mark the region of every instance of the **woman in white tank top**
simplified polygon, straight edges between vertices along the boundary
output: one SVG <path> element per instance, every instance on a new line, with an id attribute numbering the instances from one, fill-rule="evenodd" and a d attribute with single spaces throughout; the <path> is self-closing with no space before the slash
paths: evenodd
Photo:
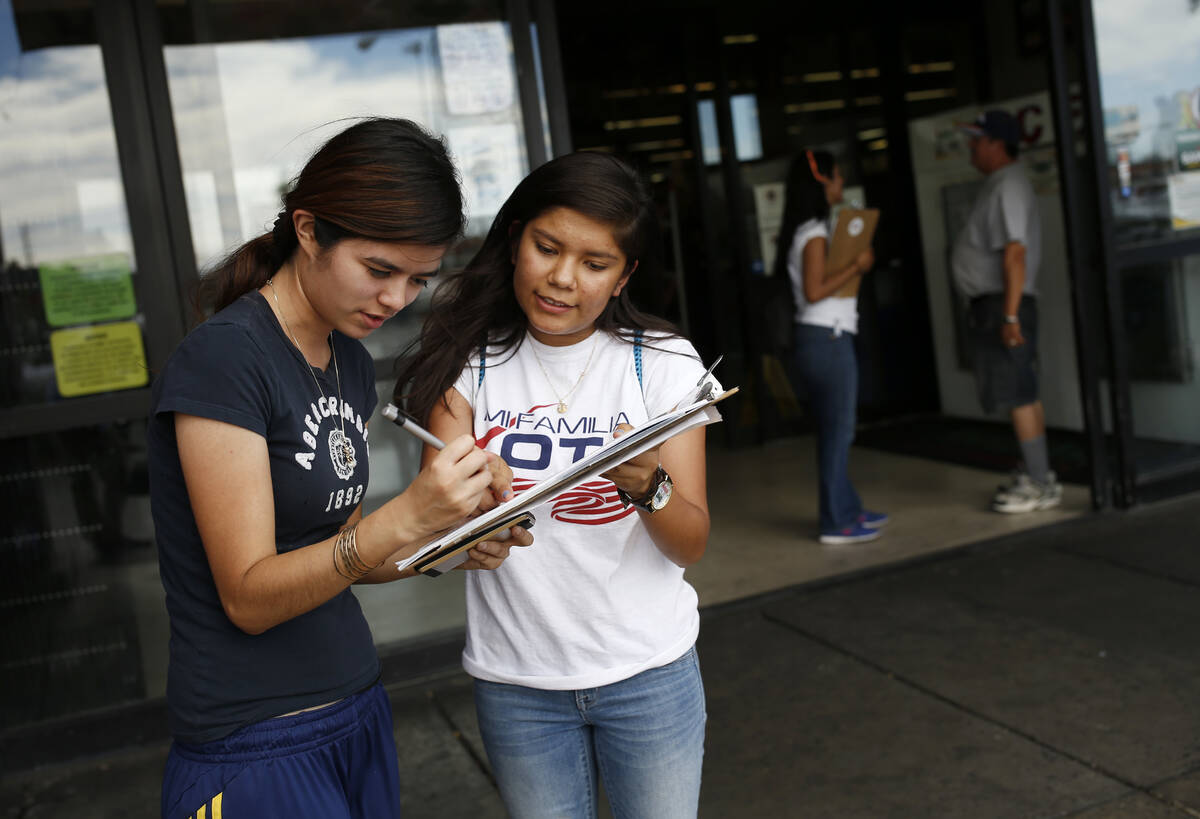
<path id="1" fill-rule="evenodd" d="M 841 288 L 869 271 L 875 260 L 869 248 L 844 267 L 827 270 L 830 208 L 842 200 L 844 179 L 831 153 L 807 150 L 797 156 L 789 171 L 784 216 L 777 255 L 776 275 L 788 275 L 794 299 L 794 356 L 796 369 L 804 384 L 816 427 L 819 480 L 819 542 L 826 544 L 860 543 L 878 538 L 888 516 L 865 509 L 848 475 L 849 452 L 855 431 L 858 375 L 854 338 L 858 330 L 857 295 L 840 295 Z"/>

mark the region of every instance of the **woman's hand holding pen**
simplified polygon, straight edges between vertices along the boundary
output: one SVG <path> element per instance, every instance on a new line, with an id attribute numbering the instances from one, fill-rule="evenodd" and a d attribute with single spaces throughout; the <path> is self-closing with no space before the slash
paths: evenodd
<path id="1" fill-rule="evenodd" d="M 485 503 L 495 504 L 491 497 L 498 487 L 500 493 L 511 490 L 511 476 L 507 490 L 503 485 L 501 477 L 497 477 L 490 462 L 496 457 L 476 447 L 471 435 L 462 435 L 450 441 L 429 462 L 401 497 L 409 500 L 410 511 L 415 527 L 424 535 L 430 535 L 455 525 L 475 513 Z"/>
<path id="2" fill-rule="evenodd" d="M 489 511 L 513 496 L 512 487 L 513 473 L 506 463 L 495 454 L 484 451 L 491 476 L 490 493 L 482 495 L 479 505 L 473 514 Z M 445 448 L 445 443 L 437 436 L 420 426 L 412 416 L 402 410 L 395 403 L 389 403 L 380 411 L 384 417 L 426 444 L 426 449 L 433 452 L 442 452 Z"/>
<path id="3" fill-rule="evenodd" d="M 416 544 L 427 541 L 432 536 L 496 506 L 512 497 L 512 471 L 498 456 L 476 447 L 472 436 L 465 434 L 453 438 L 439 450 L 435 449 L 407 490 L 376 512 L 390 514 L 400 543 Z M 478 543 L 467 552 L 467 560 L 457 568 L 490 570 L 497 568 L 504 562 L 513 546 L 527 546 L 533 543 L 533 536 L 522 527 L 513 526 L 505 538 Z"/>
<path id="4" fill-rule="evenodd" d="M 618 487 L 634 498 L 641 498 L 650 492 L 659 463 L 658 447 L 644 451 L 638 455 L 601 474 L 601 476 L 610 480 Z M 615 439 L 633 430 L 633 426 L 626 424 L 620 424 L 612 431 Z"/>
<path id="5" fill-rule="evenodd" d="M 513 497 L 511 468 L 500 458 L 477 447 L 470 433 L 459 434 L 447 444 L 393 404 L 389 404 L 380 412 L 383 416 L 425 443 L 422 469 L 415 481 L 399 500 L 411 495 L 413 513 L 435 521 L 435 527 L 427 532 L 431 534 L 492 509 Z M 468 550 L 467 559 L 456 568 L 489 570 L 499 567 L 507 557 L 512 546 L 527 546 L 533 543 L 533 536 L 523 527 L 513 526 L 506 537 L 479 543 Z M 440 493 L 449 501 L 441 511 L 428 506 Z M 454 486 L 462 486 L 467 491 L 453 494 Z M 454 390 L 455 399 L 462 400 Z"/>

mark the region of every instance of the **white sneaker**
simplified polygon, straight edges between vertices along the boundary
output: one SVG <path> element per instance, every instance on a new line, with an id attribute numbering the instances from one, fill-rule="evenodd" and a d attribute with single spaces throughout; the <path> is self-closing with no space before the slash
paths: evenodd
<path id="1" fill-rule="evenodd" d="M 1002 503 L 1010 493 L 1014 493 L 1021 494 L 1027 492 L 1033 482 L 1030 476 L 1025 472 L 1021 470 L 1015 470 L 1010 473 L 1010 481 L 1008 485 L 998 485 L 992 499 L 992 504 Z"/>
<path id="2" fill-rule="evenodd" d="M 1021 513 L 1047 509 L 1060 505 L 1062 501 L 1062 486 L 1056 479 L 1055 473 L 1051 470 L 1045 483 L 1034 482 L 1028 475 L 1020 475 L 1009 488 L 1001 488 L 993 498 L 992 507 L 994 511 L 1005 513 Z"/>

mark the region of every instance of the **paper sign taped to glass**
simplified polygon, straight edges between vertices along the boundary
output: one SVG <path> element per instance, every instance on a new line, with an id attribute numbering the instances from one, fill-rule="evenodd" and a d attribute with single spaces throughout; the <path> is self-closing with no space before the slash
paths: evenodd
<path id="1" fill-rule="evenodd" d="M 721 415 L 714 405 L 737 392 L 736 387 L 717 394 L 706 374 L 688 403 L 657 417 L 617 438 L 566 468 L 534 485 L 512 500 L 466 522 L 422 547 L 413 555 L 396 563 L 399 572 L 411 567 L 421 574 L 436 576 L 466 561 L 468 551 L 473 545 L 496 537 L 512 526 L 534 527 L 536 507 L 620 464 L 688 429 L 721 421 Z"/>

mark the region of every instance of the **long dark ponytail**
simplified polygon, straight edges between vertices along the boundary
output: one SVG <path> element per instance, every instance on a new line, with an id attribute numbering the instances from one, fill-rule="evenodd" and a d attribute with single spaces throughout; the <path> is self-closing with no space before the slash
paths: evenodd
<path id="1" fill-rule="evenodd" d="M 660 263 L 660 236 L 654 203 L 646 183 L 633 168 L 613 156 L 596 152 L 578 152 L 559 157 L 534 170 L 519 184 L 497 214 L 480 249 L 460 273 L 453 275 L 437 288 L 420 336 L 402 356 L 394 396 L 405 403 L 410 413 L 424 421 L 453 384 L 473 352 L 485 344 L 497 348 L 501 354 L 515 350 L 523 339 L 527 321 L 517 302 L 513 289 L 512 226 L 524 225 L 550 209 L 564 207 L 612 227 L 615 241 L 626 257 L 629 270 L 636 263 L 639 274 L 654 270 Z M 639 311 L 632 303 L 626 286 L 617 297 L 610 300 L 596 322 L 597 329 L 631 341 L 638 331 L 678 335 L 672 324 Z"/>
<path id="2" fill-rule="evenodd" d="M 777 239 L 774 267 L 774 274 L 787 280 L 788 274 L 787 266 L 788 256 L 796 229 L 809 220 L 829 218 L 830 210 L 823 179 L 833 179 L 836 160 L 832 153 L 822 150 L 802 150 L 793 159 L 787 175 L 783 219 Z"/>
<path id="3" fill-rule="evenodd" d="M 224 308 L 246 293 L 261 287 L 295 252 L 298 243 L 291 214 L 298 208 L 313 212 L 317 244 L 326 249 L 343 239 L 352 237 L 446 247 L 462 235 L 464 224 L 462 196 L 457 172 L 442 141 L 407 119 L 369 118 L 360 121 L 331 138 L 316 151 L 290 185 L 272 230 L 242 245 L 202 278 L 195 303 L 200 317 Z"/>

